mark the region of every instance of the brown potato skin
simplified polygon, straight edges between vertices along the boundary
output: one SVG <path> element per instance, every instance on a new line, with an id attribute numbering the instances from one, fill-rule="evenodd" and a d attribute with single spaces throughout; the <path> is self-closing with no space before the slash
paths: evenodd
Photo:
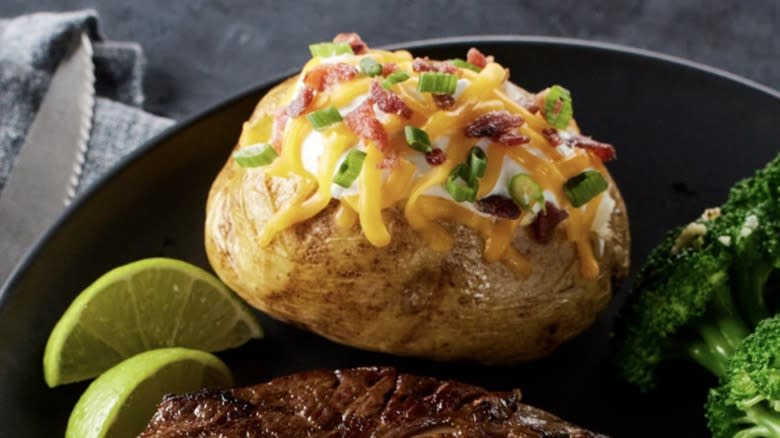
<path id="1" fill-rule="evenodd" d="M 344 231 L 334 224 L 336 201 L 313 218 L 281 232 L 266 248 L 256 244 L 259 230 L 295 189 L 297 181 L 268 177 L 262 169 L 245 170 L 229 159 L 213 184 L 208 198 L 205 241 L 210 264 L 223 281 L 253 306 L 278 319 L 312 331 L 337 342 L 364 349 L 443 360 L 466 360 L 489 364 L 512 363 L 535 359 L 551 353 L 557 346 L 588 328 L 611 299 L 612 279 L 625 277 L 629 263 L 629 226 L 624 202 L 610 176 L 610 192 L 617 204 L 610 221 L 613 235 L 600 259 L 601 274 L 593 281 L 580 277 L 577 253 L 560 226 L 550 244 L 539 244 L 532 240 L 525 229 L 519 229 L 512 241 L 516 249 L 531 259 L 532 271 L 526 279 L 514 274 L 502 262 L 488 263 L 482 258 L 483 240 L 473 230 L 457 224 L 445 224 L 456 236 L 454 249 L 446 253 L 432 251 L 409 226 L 398 208 L 387 209 L 383 216 L 393 238 L 385 248 L 374 247 L 362 235 L 358 225 Z M 290 80 L 275 88 L 259 103 L 253 118 L 273 112 Z"/>

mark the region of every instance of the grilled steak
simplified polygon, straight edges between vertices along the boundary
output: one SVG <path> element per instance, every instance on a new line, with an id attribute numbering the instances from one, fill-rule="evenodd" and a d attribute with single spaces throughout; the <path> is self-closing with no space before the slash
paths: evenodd
<path id="1" fill-rule="evenodd" d="M 520 392 L 490 392 L 481 388 L 461 383 L 399 373 L 391 368 L 358 368 L 334 371 L 313 371 L 291 375 L 253 386 L 219 391 L 203 391 L 191 394 L 166 396 L 159 406 L 150 423 L 140 437 L 146 438 L 179 437 L 393 437 L 570 437 L 586 438 L 603 436 L 577 427 L 539 409 L 520 403 Z"/>

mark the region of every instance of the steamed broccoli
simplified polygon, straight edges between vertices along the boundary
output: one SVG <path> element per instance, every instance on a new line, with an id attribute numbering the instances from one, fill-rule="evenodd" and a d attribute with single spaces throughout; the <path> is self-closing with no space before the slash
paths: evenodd
<path id="1" fill-rule="evenodd" d="M 622 330 L 618 334 L 620 345 L 616 360 L 623 377 L 645 390 L 653 387 L 655 371 L 659 363 L 667 359 L 688 357 L 720 377 L 725 375 L 729 358 L 758 322 L 775 313 L 767 284 L 772 272 L 780 266 L 780 155 L 752 177 L 737 183 L 731 190 L 727 202 L 718 209 L 709 210 L 699 219 L 685 227 L 673 230 L 651 254 L 637 279 L 631 299 L 622 318 Z"/>
<path id="2" fill-rule="evenodd" d="M 740 438 L 757 437 L 780 437 L 780 315 L 758 323 L 754 333 L 745 338 L 733 354 L 722 382 L 718 388 L 711 390 L 707 405 L 707 416 L 710 430 L 715 438 L 736 437 Z"/>

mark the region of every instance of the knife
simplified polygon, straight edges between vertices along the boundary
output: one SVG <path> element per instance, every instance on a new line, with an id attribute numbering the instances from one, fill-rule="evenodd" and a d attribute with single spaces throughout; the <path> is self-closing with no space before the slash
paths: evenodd
<path id="1" fill-rule="evenodd" d="M 26 140 L 16 157 L 11 173 L 0 195 L 0 247 L 2 254 L 0 261 L 0 284 L 4 283 L 21 258 L 39 236 L 51 226 L 75 193 L 84 160 L 91 126 L 94 101 L 94 67 L 92 59 L 92 47 L 88 37 L 82 33 L 79 45 L 62 60 L 52 76 L 48 90 L 28 131 Z"/>

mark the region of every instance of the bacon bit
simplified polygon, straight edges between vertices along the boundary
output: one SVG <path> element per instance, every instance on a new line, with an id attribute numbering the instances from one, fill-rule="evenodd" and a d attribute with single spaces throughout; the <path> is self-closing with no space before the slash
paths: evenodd
<path id="1" fill-rule="evenodd" d="M 526 144 L 530 142 L 530 138 L 524 135 L 513 132 L 508 132 L 498 137 L 497 142 L 506 145 L 511 146 L 523 144 Z"/>
<path id="2" fill-rule="evenodd" d="M 537 214 L 530 227 L 531 229 L 533 238 L 539 243 L 547 243 L 552 239 L 554 231 L 558 224 L 559 224 L 568 217 L 568 213 L 564 210 L 559 209 L 549 201 L 545 203 L 545 208 Z"/>
<path id="3" fill-rule="evenodd" d="M 572 140 L 573 146 L 575 147 L 584 149 L 592 153 L 600 158 L 604 162 L 610 161 L 616 158 L 616 151 L 612 145 L 596 141 L 590 137 L 579 135 L 575 135 Z"/>
<path id="4" fill-rule="evenodd" d="M 338 43 L 348 43 L 351 47 L 353 51 L 356 55 L 365 54 L 368 50 L 368 46 L 357 33 L 350 32 L 348 33 L 339 33 L 334 37 L 333 42 Z"/>
<path id="5" fill-rule="evenodd" d="M 540 111 L 540 107 L 534 103 L 532 103 L 525 106 L 525 107 L 530 113 L 535 114 Z"/>
<path id="6" fill-rule="evenodd" d="M 310 87 L 317 91 L 321 91 L 332 86 L 344 81 L 350 80 L 356 77 L 359 72 L 355 67 L 345 63 L 336 63 L 334 64 L 321 64 L 315 67 L 304 76 L 304 83 Z"/>
<path id="7" fill-rule="evenodd" d="M 424 155 L 427 163 L 432 166 L 437 166 L 443 164 L 447 158 L 446 154 L 441 148 L 435 148 L 430 152 Z"/>
<path id="8" fill-rule="evenodd" d="M 356 135 L 364 139 L 374 141 L 381 152 L 388 153 L 389 143 L 388 136 L 381 122 L 376 118 L 371 100 L 372 99 L 368 99 L 356 109 L 351 112 L 344 117 L 344 121 L 347 127 Z"/>
<path id="9" fill-rule="evenodd" d="M 432 94 L 432 97 L 435 103 L 438 108 L 446 110 L 450 109 L 455 106 L 456 101 L 454 97 L 450 95 L 446 94 Z"/>
<path id="10" fill-rule="evenodd" d="M 616 151 L 612 145 L 596 141 L 590 137 L 566 131 L 562 134 L 554 128 L 547 128 L 542 130 L 544 137 L 555 147 L 563 144 L 570 147 L 585 149 L 597 156 L 604 162 L 610 161 L 616 158 Z"/>
<path id="11" fill-rule="evenodd" d="M 486 56 L 480 51 L 476 48 L 473 47 L 468 50 L 467 55 L 467 62 L 476 66 L 480 68 L 484 68 L 488 63 L 494 61 L 494 56 Z"/>
<path id="12" fill-rule="evenodd" d="M 492 195 L 481 199 L 476 202 L 474 207 L 480 212 L 503 219 L 516 219 L 520 217 L 521 210 L 513 200 L 499 195 Z"/>
<path id="13" fill-rule="evenodd" d="M 381 76 L 385 77 L 393 73 L 396 69 L 396 64 L 391 62 L 382 65 L 382 71 Z"/>
<path id="14" fill-rule="evenodd" d="M 486 137 L 503 144 L 512 145 L 527 142 L 524 136 L 509 131 L 518 127 L 524 123 L 523 118 L 517 115 L 512 114 L 504 110 L 492 111 L 481 116 L 467 125 L 465 129 L 466 136 L 471 137 Z"/>
<path id="15" fill-rule="evenodd" d="M 452 74 L 456 74 L 458 70 L 455 66 L 447 62 L 433 61 L 426 57 L 424 58 L 415 58 L 412 64 L 413 71 L 418 72 L 436 72 Z"/>
<path id="16" fill-rule="evenodd" d="M 312 101 L 314 96 L 314 89 L 308 86 L 304 86 L 300 93 L 292 100 L 285 111 L 287 116 L 292 117 L 297 117 L 304 113 L 309 105 Z"/>
<path id="17" fill-rule="evenodd" d="M 557 130 L 554 128 L 546 128 L 542 130 L 543 136 L 547 139 L 550 144 L 556 147 L 563 143 L 563 141 Z"/>
<path id="18" fill-rule="evenodd" d="M 383 88 L 380 84 L 378 80 L 373 80 L 370 87 L 371 100 L 376 103 L 379 109 L 386 113 L 395 114 L 406 119 L 412 118 L 412 110 L 407 106 L 401 98 L 392 92 Z"/>
<path id="19" fill-rule="evenodd" d="M 288 119 L 287 111 L 283 109 L 283 110 L 278 111 L 275 115 L 272 131 L 272 138 L 271 142 L 277 154 L 281 154 L 282 150 L 282 141 L 284 132 Z"/>

